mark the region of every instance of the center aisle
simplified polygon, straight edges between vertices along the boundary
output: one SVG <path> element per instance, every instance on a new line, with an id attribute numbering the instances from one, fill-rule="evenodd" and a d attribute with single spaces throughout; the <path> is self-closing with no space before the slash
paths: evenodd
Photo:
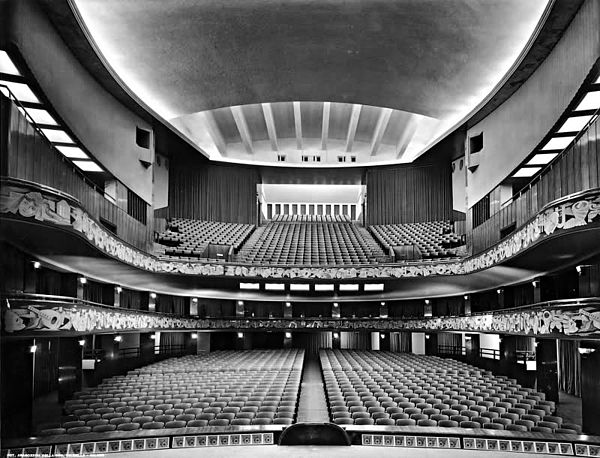
<path id="1" fill-rule="evenodd" d="M 298 411 L 297 422 L 330 422 L 327 406 L 326 397 L 318 357 L 314 355 L 307 355 L 307 359 L 305 360 L 301 388 Z"/>

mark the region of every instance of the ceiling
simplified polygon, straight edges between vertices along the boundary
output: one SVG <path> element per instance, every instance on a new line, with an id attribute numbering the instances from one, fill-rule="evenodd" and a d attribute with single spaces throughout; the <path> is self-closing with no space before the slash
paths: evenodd
<path id="1" fill-rule="evenodd" d="M 71 0 L 71 4 L 99 52 L 125 86 L 154 111 L 189 138 L 206 156 L 216 160 L 277 165 L 331 166 L 410 162 L 459 124 L 500 86 L 527 47 L 548 8 L 548 0 L 395 0 L 169 0 Z M 302 162 L 303 153 L 322 156 L 321 162 Z M 356 162 L 339 163 L 338 155 L 356 155 Z M 276 162 L 280 153 L 288 156 L 287 164 Z M 323 132 L 326 116 L 330 131 Z"/>

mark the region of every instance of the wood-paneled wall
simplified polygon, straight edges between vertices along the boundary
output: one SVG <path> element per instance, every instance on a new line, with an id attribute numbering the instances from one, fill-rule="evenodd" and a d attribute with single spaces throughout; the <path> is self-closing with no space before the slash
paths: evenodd
<path id="1" fill-rule="evenodd" d="M 148 224 L 144 225 L 105 198 L 102 194 L 103 190 L 94 188 L 73 165 L 51 146 L 43 136 L 30 124 L 13 103 L 4 96 L 0 96 L 2 118 L 9 117 L 2 124 L 2 175 L 25 180 L 48 186 L 66 193 L 78 199 L 86 211 L 97 220 L 103 219 L 116 226 L 116 236 L 138 248 L 145 250 L 150 249 L 153 239 L 153 231 L 152 212 L 148 209 Z"/>
<path id="2" fill-rule="evenodd" d="M 516 223 L 517 228 L 524 224 L 547 204 L 561 197 L 600 186 L 600 147 L 599 143 L 600 127 L 600 119 L 597 119 L 569 150 L 565 151 L 562 155 L 545 174 L 518 197 L 482 224 L 473 229 L 471 240 L 474 254 L 483 251 L 500 241 L 500 230 L 512 223 Z"/>
<path id="3" fill-rule="evenodd" d="M 169 208 L 168 213 L 170 217 L 175 217 L 215 221 L 253 224 L 257 223 L 257 185 L 259 181 L 259 176 L 257 168 L 209 164 L 191 155 L 177 155 L 171 158 L 169 176 Z"/>
<path id="4" fill-rule="evenodd" d="M 449 163 L 439 163 L 427 165 L 417 166 L 412 165 L 389 168 L 372 168 L 367 171 L 367 223 L 371 225 L 376 224 L 397 224 L 415 222 L 442 220 L 449 220 L 453 217 L 451 168 Z"/>

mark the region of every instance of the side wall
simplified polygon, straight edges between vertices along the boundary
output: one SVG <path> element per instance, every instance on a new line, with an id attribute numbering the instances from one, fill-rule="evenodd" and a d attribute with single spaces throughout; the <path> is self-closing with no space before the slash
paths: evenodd
<path id="1" fill-rule="evenodd" d="M 152 167 L 145 168 L 138 160 L 142 157 L 152 162 L 154 147 L 151 142 L 151 150 L 141 148 L 136 145 L 136 127 L 151 131 L 153 127 L 128 110 L 98 84 L 94 78 L 83 68 L 72 54 L 41 10 L 39 4 L 32 0 L 16 0 L 9 3 L 7 18 L 3 18 L 3 23 L 7 28 L 7 40 L 16 46 L 27 64 L 48 100 L 67 126 L 72 130 L 74 134 L 102 165 L 129 188 L 149 204 L 152 204 Z"/>
<path id="2" fill-rule="evenodd" d="M 381 167 L 369 169 L 367 173 L 367 224 L 395 224 L 452 219 L 452 179 L 450 163 L 441 163 L 418 166 Z"/>
<path id="3" fill-rule="evenodd" d="M 468 138 L 483 132 L 483 149 L 481 153 L 481 163 L 475 172 L 467 172 L 467 189 L 468 209 L 502 182 L 536 147 L 557 121 L 572 99 L 600 55 L 600 3 L 596 0 L 587 0 L 583 5 L 558 43 L 546 59 L 529 79 L 503 104 L 478 124 L 468 130 Z"/>

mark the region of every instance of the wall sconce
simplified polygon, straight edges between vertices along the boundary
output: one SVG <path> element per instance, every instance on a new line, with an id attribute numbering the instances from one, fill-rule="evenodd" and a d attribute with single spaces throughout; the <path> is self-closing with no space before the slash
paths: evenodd
<path id="1" fill-rule="evenodd" d="M 41 263 L 38 261 L 34 261 L 33 264 L 33 268 L 36 269 L 40 269 L 41 267 Z"/>
<path id="2" fill-rule="evenodd" d="M 85 339 L 82 339 L 78 341 L 79 345 L 83 347 L 83 345 L 84 347 L 86 343 Z"/>
<path id="3" fill-rule="evenodd" d="M 237 300 L 237 305 L 239 306 L 243 306 L 244 304 L 244 302 L 240 300 L 238 302 Z"/>
<path id="4" fill-rule="evenodd" d="M 576 270 L 579 276 L 580 275 L 582 274 L 582 270 L 583 270 L 581 265 L 577 265 L 579 266 L 576 266 Z"/>
<path id="5" fill-rule="evenodd" d="M 192 302 L 197 303 L 198 302 L 198 298 L 194 298 L 196 297 L 192 298 Z"/>
<path id="6" fill-rule="evenodd" d="M 29 349 L 30 353 L 36 353 L 37 349 L 37 345 L 33 344 L 35 345 L 31 345 Z"/>
<path id="7" fill-rule="evenodd" d="M 535 280 L 533 282 L 532 280 L 532 285 L 534 288 L 538 288 L 539 286 L 539 281 Z"/>
<path id="8" fill-rule="evenodd" d="M 156 335 L 155 334 L 151 334 L 149 338 L 152 340 L 155 340 L 156 339 Z"/>
<path id="9" fill-rule="evenodd" d="M 469 295 L 464 295 L 463 298 L 464 296 L 464 300 L 469 300 Z"/>
<path id="10" fill-rule="evenodd" d="M 381 307 L 382 306 L 385 306 L 386 304 L 386 302 L 380 302 Z"/>
<path id="11" fill-rule="evenodd" d="M 594 353 L 596 350 L 597 349 L 591 348 L 579 347 L 578 350 L 580 354 L 581 355 Z"/>
<path id="12" fill-rule="evenodd" d="M 117 293 L 120 294 L 122 293 L 122 287 L 120 286 L 118 286 L 115 288 Z"/>
<path id="13" fill-rule="evenodd" d="M 333 338 L 336 339 L 340 338 L 339 337 L 339 333 L 335 332 L 333 334 Z"/>
<path id="14" fill-rule="evenodd" d="M 381 339 L 385 339 L 385 334 L 384 333 L 380 333 L 380 337 Z"/>
<path id="15" fill-rule="evenodd" d="M 501 289 L 497 289 L 497 294 L 499 295 L 503 293 L 503 290 Z"/>
<path id="16" fill-rule="evenodd" d="M 290 302 L 286 302 L 285 305 L 285 307 L 291 307 L 291 303 Z"/>
<path id="17" fill-rule="evenodd" d="M 430 339 L 430 335 L 426 334 L 425 337 L 425 339 L 429 340 Z"/>
<path id="18" fill-rule="evenodd" d="M 87 278 L 82 276 L 83 277 L 79 277 L 79 283 L 83 285 L 87 283 Z"/>
<path id="19" fill-rule="evenodd" d="M 156 299 L 157 295 L 157 294 L 153 292 L 151 293 L 150 294 L 150 298 L 155 299 Z"/>
<path id="20" fill-rule="evenodd" d="M 430 304 L 430 300 L 429 299 L 425 299 L 425 304 L 428 305 Z"/>
<path id="21" fill-rule="evenodd" d="M 285 334 L 285 338 L 287 339 L 291 339 L 292 337 L 292 336 L 291 332 L 286 332 Z"/>
<path id="22" fill-rule="evenodd" d="M 340 305 L 336 302 L 337 303 L 333 303 L 333 307 L 336 308 Z"/>
<path id="23" fill-rule="evenodd" d="M 196 339 L 198 338 L 198 334 L 196 333 L 192 333 L 191 335 L 191 339 L 195 340 Z"/>
<path id="24" fill-rule="evenodd" d="M 237 337 L 241 339 L 242 337 L 243 339 L 244 335 L 242 332 L 238 332 L 237 335 Z"/>
<path id="25" fill-rule="evenodd" d="M 122 336 L 120 335 L 118 335 L 114 337 L 114 341 L 117 342 L 121 342 L 122 340 Z"/>

